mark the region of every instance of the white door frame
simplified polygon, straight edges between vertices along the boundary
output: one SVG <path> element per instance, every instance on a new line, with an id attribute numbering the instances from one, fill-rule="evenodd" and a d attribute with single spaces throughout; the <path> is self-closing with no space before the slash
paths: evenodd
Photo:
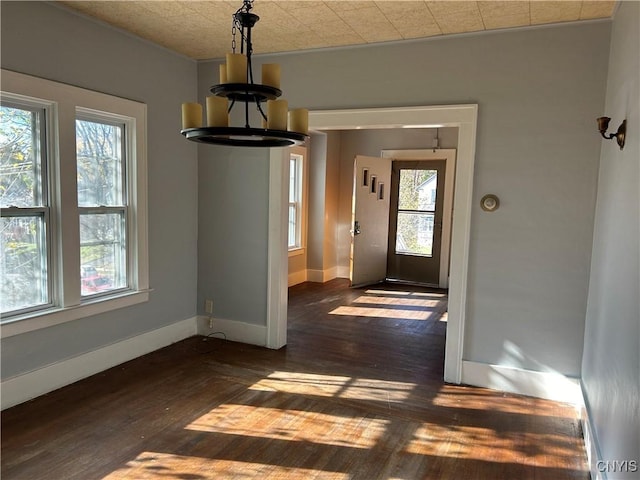
<path id="1" fill-rule="evenodd" d="M 381 156 L 385 158 L 392 158 L 392 160 L 426 161 L 433 160 L 445 160 L 445 172 L 443 208 L 443 212 L 441 236 L 441 248 L 438 284 L 439 288 L 448 288 L 449 278 L 449 270 L 451 231 L 453 204 L 455 169 L 456 149 L 414 149 L 412 150 L 382 150 Z"/>
<path id="2" fill-rule="evenodd" d="M 465 325 L 469 246 L 478 105 L 474 104 L 461 105 L 377 108 L 313 111 L 309 113 L 309 127 L 313 130 L 337 130 L 391 128 L 419 128 L 458 127 L 457 165 L 455 179 L 454 205 L 455 211 L 452 224 L 448 314 L 444 371 L 444 381 L 460 384 L 462 377 L 462 361 Z M 282 257 L 282 245 L 287 243 L 282 222 L 286 221 L 284 185 L 277 185 L 282 178 L 285 157 L 284 149 L 272 149 L 271 165 L 276 171 L 272 172 L 270 184 L 269 205 L 270 216 L 268 260 L 270 285 L 268 294 L 267 333 L 266 345 L 271 348 L 278 348 L 284 345 L 282 332 L 286 332 L 287 317 L 286 294 L 288 263 Z"/>

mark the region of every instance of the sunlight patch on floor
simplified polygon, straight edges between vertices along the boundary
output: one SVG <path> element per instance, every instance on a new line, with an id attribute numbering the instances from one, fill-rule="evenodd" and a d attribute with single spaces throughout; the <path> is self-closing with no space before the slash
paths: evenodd
<path id="1" fill-rule="evenodd" d="M 303 412 L 295 410 L 226 404 L 216 408 L 184 427 L 189 430 L 260 439 L 276 440 L 290 442 L 305 442 L 311 444 L 362 449 L 369 449 L 374 447 L 385 432 L 390 420 L 375 418 L 363 418 L 356 416 L 335 415 L 317 412 Z M 290 448 L 301 448 L 292 444 Z"/>
<path id="2" fill-rule="evenodd" d="M 522 415 L 533 415 L 544 417 L 575 418 L 575 407 L 569 404 L 566 405 L 565 414 L 557 415 L 544 407 L 551 402 L 543 399 L 534 400 L 540 407 L 532 411 L 531 398 L 489 389 L 476 389 L 472 391 L 467 391 L 454 385 L 444 385 L 432 400 L 433 405 L 438 407 L 459 408 L 474 410 L 487 410 L 487 405 L 491 404 L 491 411 Z M 554 411 L 558 411 L 559 405 L 554 403 L 553 407 Z"/>
<path id="3" fill-rule="evenodd" d="M 439 299 L 438 300 L 414 298 L 404 298 L 381 296 L 371 296 L 365 295 L 359 297 L 352 302 L 355 303 L 360 303 L 380 305 L 399 306 L 435 307 L 438 306 L 443 305 L 443 301 Z"/>
<path id="4" fill-rule="evenodd" d="M 312 478 L 320 480 L 347 480 L 351 478 L 351 474 L 293 467 L 201 457 L 185 456 L 148 451 L 142 453 L 123 467 L 106 476 L 103 480 L 131 479 L 140 480 L 147 480 L 159 478 L 205 480 L 211 479 L 222 480 L 232 479 L 279 478 Z"/>
<path id="5" fill-rule="evenodd" d="M 415 388 L 416 384 L 412 383 L 392 381 L 313 374 L 307 373 L 277 371 L 257 382 L 250 388 L 257 389 L 271 389 L 288 393 L 301 393 L 323 397 L 333 397 L 357 400 L 377 401 L 384 404 L 401 403 L 407 399 Z"/>
<path id="6" fill-rule="evenodd" d="M 328 313 L 335 315 L 354 316 L 377 318 L 402 319 L 411 320 L 427 320 L 440 315 L 439 313 L 430 311 L 411 310 L 394 308 L 393 309 L 369 307 L 347 306 L 341 306 Z"/>
<path id="7" fill-rule="evenodd" d="M 441 425 L 423 423 L 415 432 L 412 439 L 406 447 L 405 452 L 422 455 L 482 460 L 489 460 L 493 462 L 510 463 L 515 462 L 533 466 L 544 464 L 552 464 L 568 466 L 580 460 L 575 460 L 576 438 L 560 434 L 543 434 L 523 433 L 517 429 L 513 431 L 497 431 L 492 428 L 460 425 Z"/>

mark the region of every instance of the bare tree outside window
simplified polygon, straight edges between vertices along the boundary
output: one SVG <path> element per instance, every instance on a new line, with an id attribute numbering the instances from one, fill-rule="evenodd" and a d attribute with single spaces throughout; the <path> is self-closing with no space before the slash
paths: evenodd
<path id="1" fill-rule="evenodd" d="M 24 108 L 16 106 L 2 105 L 0 109 L 0 208 L 2 208 L 0 230 L 0 246 L 2 250 L 0 292 L 0 307 L 2 312 L 21 310 L 48 303 L 49 299 L 47 259 L 48 255 L 47 229 L 48 213 L 48 200 L 46 196 L 43 157 L 41 153 L 41 145 L 43 114 L 42 110 Z"/>
<path id="2" fill-rule="evenodd" d="M 396 253 L 432 256 L 436 193 L 437 177 L 437 170 L 407 169 L 400 169 L 400 175 L 396 243 Z"/>
<path id="3" fill-rule="evenodd" d="M 126 220 L 125 157 L 123 147 L 124 126 L 91 120 L 77 119 L 76 127 L 78 203 L 80 214 L 81 294 L 85 296 L 126 287 L 127 283 L 126 256 Z"/>

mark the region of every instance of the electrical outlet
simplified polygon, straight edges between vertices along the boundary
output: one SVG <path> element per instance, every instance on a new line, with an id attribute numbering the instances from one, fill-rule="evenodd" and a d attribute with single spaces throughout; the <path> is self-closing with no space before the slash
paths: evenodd
<path id="1" fill-rule="evenodd" d="M 214 327 L 214 321 L 213 317 L 210 317 L 209 320 L 209 328 L 211 331 Z"/>
<path id="2" fill-rule="evenodd" d="M 205 301 L 205 312 L 208 314 L 212 314 L 213 310 L 213 300 L 208 299 L 206 300 Z"/>

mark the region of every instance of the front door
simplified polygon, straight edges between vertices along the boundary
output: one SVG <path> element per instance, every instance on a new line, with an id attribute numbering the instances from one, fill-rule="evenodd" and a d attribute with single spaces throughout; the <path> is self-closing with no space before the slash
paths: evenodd
<path id="1" fill-rule="evenodd" d="M 352 212 L 352 231 L 350 276 L 352 286 L 359 286 L 377 283 L 384 281 L 386 276 L 389 216 L 391 168 L 391 158 L 368 157 L 359 155 L 355 157 L 354 168 L 354 178 Z"/>
<path id="2" fill-rule="evenodd" d="M 440 278 L 440 266 L 445 170 L 445 160 L 435 161 L 394 161 L 392 171 L 388 252 L 387 261 L 387 275 L 388 279 L 438 286 Z"/>

